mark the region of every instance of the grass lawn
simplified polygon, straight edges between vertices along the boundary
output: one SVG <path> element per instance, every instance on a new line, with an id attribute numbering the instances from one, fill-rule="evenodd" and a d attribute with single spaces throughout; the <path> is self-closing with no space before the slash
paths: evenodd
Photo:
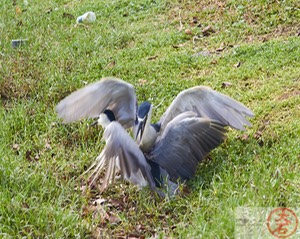
<path id="1" fill-rule="evenodd" d="M 0 11 L 0 93 L 1 97 L 0 166 L 0 238 L 234 238 L 234 212 L 237 207 L 299 207 L 300 196 L 300 5 L 298 0 L 278 1 L 236 1 L 141 0 L 133 1 L 126 0 L 76 1 L 64 0 L 40 1 L 2 0 Z M 135 86 L 139 101 L 148 100 L 158 107 L 154 109 L 153 121 L 158 120 L 174 98 L 180 91 L 196 85 L 207 85 L 242 102 L 254 111 L 253 126 L 244 132 L 229 130 L 226 142 L 210 153 L 208 160 L 200 164 L 195 178 L 186 184 L 190 192 L 172 199 L 158 200 L 147 189 L 139 191 L 133 186 L 123 182 L 116 184 L 100 195 L 98 190 L 86 187 L 86 176 L 81 176 L 103 148 L 102 129 L 89 127 L 90 119 L 68 125 L 62 124 L 55 113 L 55 105 L 72 91 L 106 76 L 114 76 L 127 81 Z M 98 17 L 93 24 L 75 26 L 76 18 L 88 11 L 94 11 Z M 27 39 L 26 43 L 16 48 L 11 48 L 12 39 Z"/>

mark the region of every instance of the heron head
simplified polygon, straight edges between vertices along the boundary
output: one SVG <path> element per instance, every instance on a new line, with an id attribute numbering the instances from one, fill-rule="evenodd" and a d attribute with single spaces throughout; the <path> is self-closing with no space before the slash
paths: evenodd
<path id="1" fill-rule="evenodd" d="M 144 101 L 146 102 L 141 103 L 138 108 L 135 124 L 136 131 L 135 134 L 135 138 L 139 141 L 142 139 L 143 135 L 146 125 L 150 125 L 149 124 L 149 120 L 151 119 L 152 107 L 152 105 L 148 102 Z M 147 123 L 148 121 L 148 124 Z"/>
<path id="2" fill-rule="evenodd" d="M 115 115 L 114 115 L 113 111 L 112 111 L 108 109 L 107 108 L 104 112 L 99 115 L 99 118 L 91 125 L 100 125 L 105 128 L 113 121 L 116 121 Z"/>

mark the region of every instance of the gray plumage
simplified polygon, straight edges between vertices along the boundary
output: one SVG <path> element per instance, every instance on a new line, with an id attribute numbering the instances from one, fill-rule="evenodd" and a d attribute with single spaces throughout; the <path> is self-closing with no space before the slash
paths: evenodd
<path id="1" fill-rule="evenodd" d="M 114 78 L 105 78 L 97 82 L 88 85 L 74 92 L 61 101 L 59 103 L 56 107 L 56 111 L 60 118 L 62 118 L 64 123 L 70 123 L 85 118 L 97 118 L 105 109 L 109 109 L 113 111 L 118 122 L 126 128 L 129 128 L 133 126 L 135 118 L 136 106 L 136 97 L 134 87 L 130 84 L 124 81 Z"/>
<path id="2" fill-rule="evenodd" d="M 219 122 L 205 118 L 201 118 L 197 117 L 196 113 L 188 111 L 176 116 L 166 127 L 162 134 L 158 137 L 151 153 L 150 154 L 150 160 L 154 161 L 168 172 L 172 180 L 176 181 L 179 179 L 183 180 L 190 179 L 194 174 L 198 165 L 210 151 L 224 142 L 226 130 L 225 130 L 223 125 Z"/>
<path id="3" fill-rule="evenodd" d="M 187 111 L 192 111 L 196 113 L 198 117 L 208 118 L 216 120 L 222 123 L 227 126 L 240 130 L 245 130 L 244 125 L 251 126 L 251 123 L 244 117 L 253 117 L 254 115 L 252 111 L 246 107 L 241 103 L 225 95 L 211 89 L 211 88 L 204 86 L 197 86 L 183 91 L 176 97 L 163 115 L 159 121 L 161 125 L 162 131 L 172 119 L 181 113 Z"/>
<path id="4" fill-rule="evenodd" d="M 185 90 L 178 94 L 156 125 L 150 125 L 152 107 L 150 103 L 144 103 L 137 109 L 136 95 L 132 85 L 121 80 L 113 78 L 106 78 L 89 85 L 69 95 L 58 104 L 56 108 L 58 115 L 67 123 L 86 118 L 92 118 L 100 116 L 98 121 L 105 129 L 103 136 L 106 144 L 103 150 L 89 170 L 94 169 L 89 179 L 92 183 L 97 179 L 102 171 L 106 168 L 102 189 L 106 188 L 108 184 L 114 181 L 116 171 L 120 171 L 121 177 L 141 187 L 149 184 L 151 189 L 155 190 L 155 185 L 165 184 L 163 177 L 169 178 L 175 181 L 190 179 L 195 173 L 198 163 L 212 150 L 225 141 L 226 126 L 245 131 L 245 126 L 252 125 L 245 117 L 253 117 L 253 112 L 241 103 L 229 97 L 204 86 L 198 86 Z M 134 126 L 134 133 L 135 141 L 131 138 L 125 129 Z M 115 115 L 114 119 L 109 119 L 109 115 Z M 174 188 L 174 183 L 166 183 Z"/>
<path id="5" fill-rule="evenodd" d="M 106 127 L 103 134 L 103 138 L 106 142 L 106 144 L 100 155 L 96 159 L 94 163 L 88 171 L 94 168 L 92 173 L 89 178 L 90 184 L 93 184 L 98 177 L 103 168 L 106 168 L 106 173 L 102 185 L 101 190 L 103 190 L 112 182 L 114 182 L 116 171 L 120 170 L 121 175 L 122 179 L 128 180 L 132 183 L 141 187 L 145 186 L 149 184 L 153 190 L 155 186 L 154 180 L 150 172 L 151 169 L 147 162 L 145 157 L 142 152 L 134 141 L 129 135 L 125 129 L 117 122 L 113 121 Z"/>

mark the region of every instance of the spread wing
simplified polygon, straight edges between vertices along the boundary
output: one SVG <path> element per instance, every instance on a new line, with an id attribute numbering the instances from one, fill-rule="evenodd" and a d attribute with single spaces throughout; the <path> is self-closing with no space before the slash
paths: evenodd
<path id="1" fill-rule="evenodd" d="M 134 88 L 132 85 L 119 79 L 111 78 L 105 78 L 97 82 L 88 85 L 74 92 L 59 102 L 60 103 L 56 106 L 56 110 L 60 118 L 62 118 L 64 123 L 68 123 L 79 120 L 83 118 L 94 118 L 99 116 L 105 109 L 109 109 L 113 111 L 116 117 L 117 121 L 121 123 L 126 128 L 132 127 L 135 119 L 136 109 L 136 96 Z"/>
<path id="2" fill-rule="evenodd" d="M 224 128 L 223 124 L 211 119 L 197 117 L 195 112 L 184 112 L 173 119 L 168 125 L 161 136 L 157 140 L 156 146 L 152 152 L 150 159 L 165 169 L 173 180 L 182 179 L 190 179 L 195 173 L 198 163 L 203 160 L 206 155 L 212 150 L 224 142 L 226 130 Z"/>
<path id="3" fill-rule="evenodd" d="M 192 88 L 182 91 L 174 100 L 160 120 L 162 130 L 164 130 L 168 123 L 175 117 L 181 113 L 187 111 L 191 111 L 196 112 L 199 117 L 203 117 L 208 118 L 219 121 L 221 123 L 225 126 L 229 126 L 236 129 L 245 130 L 244 125 L 251 126 L 251 123 L 245 118 L 254 116 L 253 112 L 241 103 L 223 94 L 217 92 L 208 87 L 202 86 L 197 86 Z"/>
<path id="4" fill-rule="evenodd" d="M 149 185 L 151 189 L 155 190 L 155 185 L 154 180 L 151 174 L 151 168 L 148 164 L 143 154 L 136 143 L 132 139 L 127 132 L 118 122 L 115 121 L 110 123 L 108 127 L 105 129 L 103 137 L 106 141 L 106 145 L 101 153 L 97 158 L 95 163 L 88 170 L 88 171 L 94 168 L 94 170 L 90 177 L 91 184 L 97 179 L 104 168 L 106 168 L 106 172 L 102 186 L 103 191 L 110 183 L 114 181 L 115 173 L 120 170 L 121 176 L 122 178 L 127 180 L 136 185 L 143 187 Z"/>

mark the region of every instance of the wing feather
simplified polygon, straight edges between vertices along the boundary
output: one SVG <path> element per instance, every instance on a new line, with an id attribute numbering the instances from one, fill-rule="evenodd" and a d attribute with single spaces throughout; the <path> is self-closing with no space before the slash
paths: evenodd
<path id="1" fill-rule="evenodd" d="M 126 128 L 132 127 L 134 122 L 136 111 L 136 97 L 134 87 L 130 84 L 117 78 L 105 78 L 97 82 L 88 85 L 74 92 L 59 102 L 56 108 L 56 110 L 60 118 L 62 118 L 64 123 L 68 123 L 79 120 L 83 118 L 95 118 L 106 109 L 111 109 L 114 113 L 118 122 L 119 122 Z"/>
<path id="2" fill-rule="evenodd" d="M 90 178 L 94 182 L 97 178 L 93 177 L 96 175 L 99 176 L 101 171 L 106 167 L 106 172 L 103 184 L 101 189 L 105 189 L 114 178 L 114 174 L 117 170 L 121 170 L 120 171 L 122 178 L 127 180 L 136 185 L 143 187 L 149 185 L 151 189 L 155 189 L 155 185 L 154 180 L 151 174 L 151 168 L 148 164 L 144 155 L 141 151 L 138 146 L 129 135 L 125 129 L 116 121 L 111 122 L 105 130 L 103 136 L 106 142 L 105 146 L 99 157 L 98 163 L 94 163 L 94 167 L 99 170 L 94 171 Z M 101 165 L 98 168 L 97 164 Z"/>
<path id="3" fill-rule="evenodd" d="M 157 139 L 157 143 L 150 156 L 151 160 L 158 164 L 167 171 L 173 180 L 184 179 L 182 180 L 189 179 L 193 176 L 198 165 L 210 151 L 224 142 L 226 131 L 223 124 L 217 121 L 204 118 L 195 117 L 195 113 L 191 112 L 186 112 L 174 118 L 168 125 L 166 129 L 161 136 Z"/>
<path id="4" fill-rule="evenodd" d="M 178 94 L 177 96 L 161 118 L 160 120 L 162 131 L 166 127 L 169 122 L 178 115 L 186 111 L 192 111 L 196 113 L 199 117 L 203 117 L 212 119 L 218 121 L 224 125 L 232 127 L 241 130 L 245 130 L 244 125 L 250 126 L 252 124 L 245 118 L 254 116 L 253 112 L 241 103 L 225 95 L 211 89 L 211 88 L 203 86 L 197 86 L 192 88 L 185 90 Z"/>

